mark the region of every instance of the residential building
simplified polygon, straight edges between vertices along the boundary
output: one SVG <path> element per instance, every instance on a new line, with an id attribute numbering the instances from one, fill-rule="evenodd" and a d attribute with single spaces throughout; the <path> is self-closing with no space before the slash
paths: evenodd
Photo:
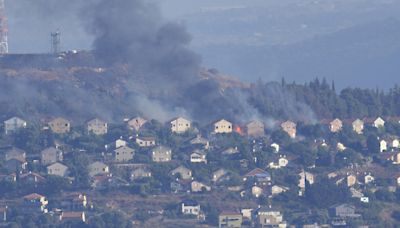
<path id="1" fill-rule="evenodd" d="M 138 147 L 151 147 L 156 146 L 156 141 L 154 137 L 137 137 L 136 139 L 136 143 L 140 146 Z"/>
<path id="2" fill-rule="evenodd" d="M 170 123 L 170 127 L 172 132 L 175 133 L 179 134 L 187 132 L 191 127 L 191 123 L 190 120 L 188 120 L 182 117 L 180 117 L 173 119 Z"/>
<path id="3" fill-rule="evenodd" d="M 19 181 L 26 184 L 33 184 L 42 183 L 47 179 L 45 178 L 39 174 L 34 172 L 29 172 L 27 173 L 21 174 L 19 177 Z"/>
<path id="4" fill-rule="evenodd" d="M 334 119 L 334 120 L 330 122 L 329 127 L 331 132 L 336 133 L 341 131 L 343 127 L 343 122 L 339 119 L 338 118 Z"/>
<path id="5" fill-rule="evenodd" d="M 366 173 L 364 177 L 364 184 L 369 184 L 375 181 L 374 175 L 373 177 L 371 173 Z"/>
<path id="6" fill-rule="evenodd" d="M 17 172 L 19 173 L 26 169 L 27 167 L 27 163 L 25 159 L 21 159 L 14 158 L 7 160 L 6 160 L 3 166 L 9 172 L 13 173 Z"/>
<path id="7" fill-rule="evenodd" d="M 152 154 L 151 154 L 153 163 L 154 162 L 170 162 L 172 157 L 172 150 L 168 147 L 162 146 L 158 146 L 152 150 Z"/>
<path id="8" fill-rule="evenodd" d="M 63 118 L 59 117 L 58 117 L 49 122 L 48 124 L 50 128 L 54 133 L 59 134 L 64 134 L 70 132 L 71 125 L 69 121 Z"/>
<path id="9" fill-rule="evenodd" d="M 336 146 L 336 149 L 340 152 L 342 152 L 346 150 L 347 149 L 345 145 L 343 143 L 339 142 L 338 142 Z"/>
<path id="10" fill-rule="evenodd" d="M 134 158 L 134 154 L 135 150 L 127 146 L 122 146 L 114 150 L 114 160 L 117 162 L 126 162 L 132 160 Z"/>
<path id="11" fill-rule="evenodd" d="M 348 175 L 347 174 L 346 180 L 347 186 L 350 187 L 355 186 L 353 185 L 357 184 L 357 176 L 352 174 Z"/>
<path id="12" fill-rule="evenodd" d="M 24 208 L 23 212 L 26 213 L 47 213 L 48 211 L 47 207 L 48 203 L 48 201 L 45 196 L 36 193 L 32 193 L 23 197 L 23 208 Z"/>
<path id="13" fill-rule="evenodd" d="M 174 169 L 170 172 L 172 176 L 173 176 L 179 175 L 179 179 L 180 178 L 184 180 L 192 179 L 192 171 L 189 169 L 183 166 L 178 166 L 178 167 Z"/>
<path id="14" fill-rule="evenodd" d="M 256 138 L 263 137 L 265 134 L 265 125 L 261 121 L 256 120 L 249 122 L 246 126 L 247 131 L 247 135 L 251 137 Z"/>
<path id="15" fill-rule="evenodd" d="M 214 123 L 213 124 L 213 133 L 217 134 L 226 133 L 232 133 L 233 130 L 232 123 L 224 119 L 222 119 L 218 121 Z"/>
<path id="16" fill-rule="evenodd" d="M 202 147 L 203 149 L 208 150 L 210 146 L 210 144 L 208 140 L 200 135 L 199 133 L 198 135 L 190 140 L 190 144 L 194 146 L 198 146 L 198 145 Z"/>
<path id="17" fill-rule="evenodd" d="M 392 148 L 398 149 L 399 147 L 400 149 L 400 140 L 396 138 L 394 139 L 392 139 L 392 143 L 391 144 Z"/>
<path id="18" fill-rule="evenodd" d="M 221 153 L 223 155 L 231 155 L 240 153 L 240 150 L 239 152 L 238 147 L 228 147 L 230 148 L 223 149 Z"/>
<path id="19" fill-rule="evenodd" d="M 241 228 L 243 220 L 242 214 L 238 212 L 230 212 L 226 211 L 219 214 L 219 228 Z"/>
<path id="20" fill-rule="evenodd" d="M 15 147 L 11 147 L 13 148 L 8 149 L 5 154 L 5 159 L 6 161 L 12 159 L 22 160 L 25 161 L 26 159 L 26 152 L 23 150 Z"/>
<path id="21" fill-rule="evenodd" d="M 115 142 L 115 148 L 119 148 L 125 146 L 127 146 L 127 142 L 124 140 L 120 138 L 121 139 L 117 139 Z"/>
<path id="22" fill-rule="evenodd" d="M 267 183 L 271 181 L 271 176 L 268 172 L 264 170 L 259 168 L 255 168 L 246 174 L 243 179 L 245 182 L 248 178 L 252 178 L 256 181 L 262 183 Z"/>
<path id="23" fill-rule="evenodd" d="M 352 122 L 352 126 L 353 130 L 354 131 L 358 134 L 363 134 L 364 126 L 364 121 L 363 121 L 360 119 L 356 119 L 356 120 Z"/>
<path id="24" fill-rule="evenodd" d="M 193 200 L 186 200 L 181 203 L 181 211 L 183 215 L 190 215 L 199 216 L 201 211 L 200 204 L 197 202 Z"/>
<path id="25" fill-rule="evenodd" d="M 26 159 L 26 153 L 25 151 L 15 147 L 13 147 L 5 152 L 5 158 L 4 169 L 5 167 L 7 171 L 12 172 L 21 172 L 21 171 L 26 169 L 27 164 Z"/>
<path id="26" fill-rule="evenodd" d="M 314 176 L 313 174 L 308 172 L 303 171 L 298 174 L 300 178 L 299 177 L 299 182 L 298 187 L 302 189 L 304 189 L 306 184 L 306 180 L 310 185 L 314 184 Z"/>
<path id="27" fill-rule="evenodd" d="M 383 139 L 379 141 L 380 149 L 381 154 L 382 152 L 386 152 L 388 148 L 387 144 L 388 146 L 388 144 L 386 140 Z"/>
<path id="28" fill-rule="evenodd" d="M 133 130 L 137 132 L 148 122 L 147 120 L 141 117 L 135 117 L 128 121 L 128 126 Z"/>
<path id="29" fill-rule="evenodd" d="M 65 211 L 63 211 L 60 216 L 60 221 L 64 222 L 67 221 L 75 221 L 86 222 L 86 217 L 85 212 Z"/>
<path id="30" fill-rule="evenodd" d="M 90 132 L 96 135 L 102 135 L 107 134 L 108 130 L 108 123 L 104 121 L 97 118 L 96 118 L 92 120 L 90 120 L 87 124 L 87 128 L 88 132 Z"/>
<path id="31" fill-rule="evenodd" d="M 355 206 L 350 204 L 345 203 L 343 204 L 337 204 L 330 207 L 331 216 L 338 217 L 344 218 L 349 217 L 351 218 L 358 217 L 361 215 L 355 213 L 356 208 Z"/>
<path id="32" fill-rule="evenodd" d="M 92 163 L 89 166 L 89 176 L 94 177 L 92 176 L 108 174 L 110 172 L 109 167 L 109 166 L 102 162 L 97 161 Z"/>
<path id="33" fill-rule="evenodd" d="M 286 223 L 283 219 L 283 215 L 279 212 L 281 211 L 274 210 L 269 207 L 262 207 L 255 210 L 255 223 L 256 227 L 277 227 L 282 228 L 286 227 Z"/>
<path id="34" fill-rule="evenodd" d="M 291 138 L 295 138 L 296 137 L 297 129 L 297 124 L 291 121 L 285 121 L 287 122 L 283 122 L 281 125 L 282 130 L 288 134 Z"/>
<path id="35" fill-rule="evenodd" d="M 71 211 L 77 211 L 84 210 L 88 208 L 88 202 L 87 197 L 85 194 L 78 192 L 73 192 L 69 193 L 70 192 L 63 194 L 60 201 L 61 201 L 60 206 L 62 210 Z"/>
<path id="36" fill-rule="evenodd" d="M 47 165 L 52 164 L 56 162 L 63 161 L 63 152 L 60 150 L 53 147 L 48 147 L 50 148 L 47 148 L 42 151 L 41 152 L 41 161 L 42 165 Z"/>
<path id="37" fill-rule="evenodd" d="M 269 168 L 274 169 L 279 169 L 287 166 L 289 162 L 285 155 L 281 155 L 277 160 L 277 162 L 272 162 L 269 164 Z"/>
<path id="38" fill-rule="evenodd" d="M 47 166 L 47 174 L 49 175 L 53 175 L 62 177 L 66 176 L 68 169 L 68 167 L 58 162 L 55 163 L 51 165 Z"/>
<path id="39" fill-rule="evenodd" d="M 196 150 L 192 153 L 191 152 L 190 158 L 190 162 L 193 163 L 205 163 L 205 164 L 207 163 L 206 154 L 204 151 Z"/>
<path id="40" fill-rule="evenodd" d="M 277 195 L 288 191 L 290 189 L 287 187 L 276 185 L 275 185 L 271 187 L 271 194 L 273 195 Z"/>
<path id="41" fill-rule="evenodd" d="M 212 180 L 213 182 L 217 182 L 223 178 L 224 176 L 228 175 L 228 171 L 222 168 L 219 169 L 213 172 L 212 176 Z"/>
<path id="42" fill-rule="evenodd" d="M 196 181 L 192 181 L 191 184 L 191 192 L 195 193 L 198 192 L 211 191 L 211 187 L 203 183 Z"/>
<path id="43" fill-rule="evenodd" d="M 381 128 L 384 127 L 385 123 L 385 121 L 380 117 L 379 117 L 375 119 L 373 123 L 373 126 L 377 128 Z"/>
<path id="44" fill-rule="evenodd" d="M 141 167 L 134 169 L 131 173 L 130 179 L 131 181 L 144 178 L 148 178 L 152 177 L 152 173 L 151 172 L 148 168 L 144 167 Z"/>
<path id="45" fill-rule="evenodd" d="M 5 134 L 9 134 L 16 131 L 17 130 L 21 128 L 26 128 L 27 124 L 28 123 L 24 120 L 18 117 L 13 117 L 5 121 L 4 122 L 4 126 Z"/>

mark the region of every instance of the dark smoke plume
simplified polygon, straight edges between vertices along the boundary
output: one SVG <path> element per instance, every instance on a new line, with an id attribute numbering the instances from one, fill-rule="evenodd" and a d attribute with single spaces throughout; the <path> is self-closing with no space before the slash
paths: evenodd
<path id="1" fill-rule="evenodd" d="M 170 22 L 166 23 L 163 21 L 160 10 L 155 4 L 142 0 L 98 0 L 83 10 L 83 18 L 88 32 L 94 36 L 93 48 L 97 57 L 106 63 L 127 63 L 137 72 L 144 72 L 148 75 L 149 79 L 160 86 L 164 84 L 176 87 L 182 87 L 193 81 L 196 77 L 200 69 L 200 57 L 187 48 L 191 40 L 191 37 L 182 25 Z"/>
<path id="2" fill-rule="evenodd" d="M 19 18 L 33 27 L 32 36 L 40 31 L 48 38 L 50 31 L 58 27 L 63 34 L 71 35 L 79 31 L 93 38 L 92 51 L 64 54 L 57 57 L 49 55 L 35 55 L 11 56 L 0 60 L 0 77 L 5 79 L 0 85 L 0 105 L 9 106 L 7 116 L 18 114 L 23 117 L 29 113 L 37 115 L 60 115 L 77 119 L 97 117 L 120 122 L 123 117 L 138 115 L 163 121 L 179 115 L 185 116 L 205 124 L 218 118 L 227 118 L 233 121 L 244 122 L 250 119 L 263 119 L 268 113 L 263 112 L 264 117 L 248 102 L 249 98 L 248 88 L 242 85 L 235 87 L 223 86 L 216 73 L 202 74 L 200 57 L 188 48 L 192 38 L 181 23 L 167 22 L 163 19 L 159 8 L 149 0 L 16 0 L 9 2 L 9 9 L 18 14 Z M 271 90 L 279 99 L 280 103 L 292 106 L 291 102 L 284 102 L 287 96 L 279 91 Z M 68 42 L 68 37 L 63 36 L 63 42 Z M 31 75 L 41 78 L 36 80 Z M 67 26 L 60 28 L 58 24 Z M 281 109 L 290 110 L 286 106 Z"/>

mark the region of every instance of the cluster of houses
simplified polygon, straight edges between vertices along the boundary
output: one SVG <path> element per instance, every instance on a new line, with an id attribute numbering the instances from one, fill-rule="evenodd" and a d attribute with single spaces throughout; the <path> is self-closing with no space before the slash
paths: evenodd
<path id="1" fill-rule="evenodd" d="M 57 201 L 59 207 L 57 210 L 49 211 L 48 209 L 49 201 L 46 197 L 42 195 L 37 193 L 33 193 L 23 196 L 17 203 L 23 210 L 19 211 L 22 215 L 41 214 L 50 214 L 56 218 L 59 222 L 71 221 L 86 222 L 86 216 L 87 212 L 91 209 L 85 194 L 74 192 L 69 192 L 71 193 L 66 193 L 59 197 Z M 10 211 L 8 206 L 0 207 L 1 222 L 7 222 L 8 220 Z"/>
<path id="2" fill-rule="evenodd" d="M 185 142 L 190 150 L 186 159 L 189 163 L 200 164 L 208 164 L 207 155 L 211 150 L 215 149 L 207 136 L 235 133 L 247 136 L 253 144 L 253 153 L 266 146 L 274 151 L 265 169 L 256 168 L 243 175 L 243 182 L 250 182 L 252 187 L 246 188 L 242 186 L 230 186 L 226 189 L 239 193 L 241 197 L 249 197 L 259 198 L 263 196 L 272 198 L 291 189 L 283 185 L 273 184 L 270 173 L 266 170 L 282 169 L 289 166 L 294 158 L 281 152 L 281 145 L 270 141 L 265 145 L 265 140 L 256 140 L 265 137 L 265 126 L 263 122 L 257 120 L 249 122 L 245 126 L 235 125 L 226 119 L 222 119 L 214 122 L 207 127 L 209 134 L 205 137 L 196 129 L 191 121 L 181 116 L 168 122 L 168 127 L 172 133 L 180 135 L 189 132 L 196 132 L 196 136 L 191 138 Z M 110 186 L 122 186 L 143 178 L 149 178 L 153 176 L 150 165 L 135 163 L 136 147 L 148 151 L 149 160 L 155 163 L 169 163 L 174 161 L 174 151 L 169 147 L 158 142 L 156 136 L 141 136 L 141 131 L 150 121 L 140 117 L 124 120 L 127 127 L 136 134 L 128 139 L 120 138 L 105 146 L 105 152 L 90 163 L 88 170 L 93 189 L 101 189 Z M 4 148 L 4 167 L 7 171 L 8 175 L 1 175 L 2 179 L 17 181 L 29 180 L 35 182 L 45 181 L 47 175 L 57 176 L 73 180 L 69 175 L 69 167 L 63 163 L 65 151 L 60 147 L 54 146 L 41 150 L 39 160 L 31 161 L 40 164 L 46 171 L 46 175 L 28 171 L 28 159 L 25 151 L 15 147 Z M 209 178 L 212 182 L 204 182 L 197 180 L 193 177 L 193 170 L 180 163 L 168 173 L 174 179 L 170 184 L 171 193 L 201 193 L 208 192 L 230 178 L 232 171 L 222 168 L 215 169 Z M 244 209 L 239 212 L 222 212 L 219 217 L 219 227 L 239 227 L 246 220 L 255 226 L 264 227 L 286 227 L 286 223 L 281 212 L 270 207 L 261 207 L 253 209 Z M 330 173 L 326 176 L 338 184 L 344 184 L 348 186 L 354 198 L 358 198 L 362 203 L 368 203 L 370 199 L 359 190 L 359 186 L 367 186 L 373 184 L 375 179 L 374 173 L 363 170 L 352 170 Z M 358 134 L 363 134 L 366 125 L 377 128 L 383 128 L 386 122 L 382 117 L 351 120 L 342 120 L 337 118 L 332 120 L 322 120 L 321 124 L 326 125 L 332 133 L 339 133 L 347 123 Z M 380 151 L 385 159 L 395 164 L 400 164 L 400 141 L 397 137 L 379 138 Z M 86 198 L 83 194 L 79 194 L 71 201 L 80 203 L 78 207 L 73 206 L 59 212 L 60 220 L 76 219 L 85 222 L 85 210 L 88 206 Z M 31 211 L 47 213 L 48 200 L 43 196 L 35 193 L 23 197 L 23 204 Z M 44 130 L 50 130 L 55 134 L 65 134 L 71 132 L 71 122 L 60 117 L 48 121 Z M 108 122 L 96 118 L 86 123 L 86 130 L 96 135 L 104 135 L 108 133 Z M 194 201 L 184 201 L 181 205 L 181 213 L 187 215 L 193 215 L 200 219 L 205 219 L 199 204 Z M 299 196 L 303 195 L 307 182 L 312 185 L 318 177 L 309 171 L 298 170 L 298 180 Z M 20 118 L 15 117 L 4 121 L 4 134 L 11 134 L 19 129 L 27 127 L 27 122 Z M 336 205 L 331 209 L 337 218 L 356 217 L 354 205 Z M 297 138 L 297 124 L 291 120 L 277 123 L 281 130 L 287 133 L 292 140 Z M 237 147 L 228 147 L 220 149 L 221 156 L 229 156 L 241 153 Z M 111 169 L 118 169 L 129 170 L 129 180 L 113 175 Z M 337 143 L 337 151 L 344 151 L 347 147 L 341 143 Z M 396 184 L 400 186 L 400 175 L 392 174 Z M 247 167 L 250 161 L 243 159 L 240 162 L 241 167 Z M 0 208 L 0 213 L 5 213 L 7 208 Z M 387 120 L 399 122 L 397 118 L 391 118 Z M 343 222 L 339 218 L 338 223 Z"/>

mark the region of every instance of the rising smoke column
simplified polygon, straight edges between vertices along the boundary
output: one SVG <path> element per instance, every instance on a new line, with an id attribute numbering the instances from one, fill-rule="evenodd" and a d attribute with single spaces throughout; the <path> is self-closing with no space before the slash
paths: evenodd
<path id="1" fill-rule="evenodd" d="M 129 64 L 138 72 L 144 73 L 154 84 L 161 85 L 171 85 L 174 87 L 180 87 L 185 86 L 195 80 L 200 68 L 200 58 L 194 52 L 190 51 L 187 47 L 191 40 L 190 36 L 182 25 L 175 23 L 165 23 L 162 18 L 159 8 L 154 4 L 144 0 L 96 0 L 83 11 L 83 17 L 88 32 L 94 36 L 93 48 L 97 57 L 104 62 L 108 64 L 119 63 L 125 63 Z"/>

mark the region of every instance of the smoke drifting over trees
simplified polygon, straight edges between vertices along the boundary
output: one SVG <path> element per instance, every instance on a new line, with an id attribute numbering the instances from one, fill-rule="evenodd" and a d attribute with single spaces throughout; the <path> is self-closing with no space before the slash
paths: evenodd
<path id="1" fill-rule="evenodd" d="M 38 74 L 47 80 L 31 84 L 31 70 L 22 71 L 17 68 L 18 74 L 8 71 L 4 73 L 5 77 L 15 74 L 22 78 L 15 83 L 23 84 L 24 90 L 14 90 L 13 96 L 21 97 L 19 92 L 32 94 L 17 100 L 15 107 L 22 107 L 27 103 L 36 104 L 38 114 L 72 116 L 83 119 L 97 116 L 109 120 L 119 120 L 125 115 L 130 116 L 139 114 L 163 121 L 178 115 L 184 115 L 204 123 L 217 118 L 226 118 L 243 122 L 254 118 L 264 119 L 268 113 L 259 114 L 258 110 L 248 102 L 250 93 L 245 85 L 223 87 L 214 73 L 201 69 L 201 58 L 187 47 L 192 39 L 182 24 L 164 21 L 156 4 L 143 0 L 78 0 L 57 0 L 57 4 L 49 0 L 21 0 L 15 5 L 28 9 L 31 16 L 48 22 L 60 15 L 70 18 L 72 24 L 79 24 L 89 35 L 93 36 L 93 51 L 87 56 L 83 53 L 62 55 L 55 60 L 53 56 L 47 56 L 52 60 L 41 61 L 35 60 L 34 64 L 39 70 Z M 276 94 L 283 102 L 287 96 L 283 91 L 279 94 L 272 90 L 268 95 Z M 285 106 L 291 106 L 294 101 L 278 103 L 284 105 L 279 109 L 290 110 Z M 28 63 L 22 63 L 21 67 L 36 68 Z M 28 100 L 40 96 L 40 102 L 32 102 Z M 11 102 L 9 96 L 0 100 L 4 103 Z M 295 116 L 294 112 L 289 116 L 294 119 L 302 119 Z M 76 64 L 76 59 L 82 59 L 79 64 Z M 58 78 L 50 81 L 49 77 Z M 60 96 L 55 96 L 58 90 Z M 17 108 L 14 110 L 24 112 Z M 304 105 L 304 111 L 308 106 Z M 2 64 L 6 67 L 11 65 Z"/>

